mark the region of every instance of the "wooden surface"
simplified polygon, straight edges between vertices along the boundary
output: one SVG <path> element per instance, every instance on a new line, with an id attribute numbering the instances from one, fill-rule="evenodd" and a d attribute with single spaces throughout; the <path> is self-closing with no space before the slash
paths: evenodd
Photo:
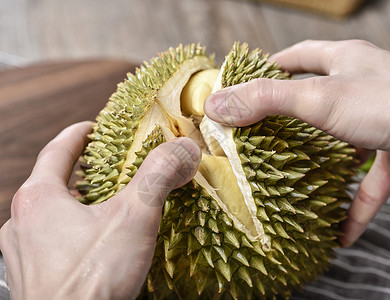
<path id="1" fill-rule="evenodd" d="M 116 84 L 124 79 L 127 72 L 133 70 L 133 66 L 129 63 L 124 61 L 107 61 L 98 61 L 55 63 L 33 66 L 25 68 L 0 72 L 0 195 L 0 227 L 9 217 L 9 206 L 14 193 L 29 175 L 35 162 L 37 155 L 44 145 L 67 126 L 76 122 L 86 120 L 93 120 L 110 96 L 116 90 Z"/>
<path id="2" fill-rule="evenodd" d="M 390 0 L 366 0 L 364 5 L 350 18 L 339 20 L 301 11 L 248 0 L 82 0 L 55 1 L 51 0 L 0 0 L 0 66 L 9 63 L 14 65 L 31 61 L 72 58 L 110 57 L 129 59 L 133 61 L 147 60 L 158 52 L 181 43 L 201 42 L 207 46 L 209 50 L 216 53 L 217 62 L 221 62 L 235 40 L 248 42 L 251 47 L 260 47 L 272 53 L 299 41 L 307 39 L 330 39 L 335 40 L 357 38 L 366 39 L 384 48 L 390 49 Z"/>

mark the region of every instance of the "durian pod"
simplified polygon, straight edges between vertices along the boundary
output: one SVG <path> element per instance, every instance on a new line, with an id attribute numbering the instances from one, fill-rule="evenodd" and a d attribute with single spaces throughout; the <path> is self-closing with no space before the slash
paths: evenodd
<path id="1" fill-rule="evenodd" d="M 249 52 L 247 45 L 236 43 L 219 71 L 214 69 L 213 57 L 207 57 L 204 48 L 197 44 L 171 49 L 137 69 L 135 75 L 129 74 L 128 80 L 121 84 L 99 116 L 83 159 L 86 165 L 80 174 L 83 178 L 78 185 L 84 203 L 92 204 L 106 200 L 130 181 L 149 152 L 159 144 L 176 136 L 190 136 L 198 141 L 204 153 L 200 167 L 194 179 L 184 187 L 171 192 L 164 204 L 154 258 L 141 298 L 166 299 L 273 299 L 278 295 L 287 298 L 293 290 L 312 280 L 329 266 L 329 259 L 334 257 L 333 247 L 337 247 L 338 223 L 347 216 L 341 205 L 349 200 L 347 186 L 353 173 L 350 169 L 353 159 L 353 149 L 348 145 L 299 120 L 281 116 L 270 116 L 250 126 L 239 128 L 227 128 L 213 122 L 204 116 L 202 108 L 204 100 L 211 91 L 261 77 L 288 80 L 288 74 L 281 72 L 276 64 L 267 62 L 267 56 L 256 50 Z M 233 94 L 230 104 L 244 99 L 235 99 Z"/>
<path id="2" fill-rule="evenodd" d="M 182 116 L 180 109 L 180 94 L 192 74 L 200 70 L 212 68 L 214 64 L 213 57 L 207 57 L 205 47 L 193 44 L 184 47 L 180 46 L 176 49 L 171 48 L 167 51 L 136 69 L 135 74 L 128 74 L 128 79 L 118 85 L 117 91 L 112 95 L 105 108 L 99 113 L 92 134 L 88 137 L 92 140 L 88 145 L 82 160 L 87 165 L 79 174 L 85 179 L 78 184 L 78 188 L 83 196 L 81 201 L 88 204 L 98 203 L 106 200 L 126 185 L 129 181 L 128 171 L 133 164 L 137 165 L 135 153 L 141 150 L 142 143 L 158 124 L 163 133 L 169 137 L 176 136 L 190 136 L 199 141 L 197 130 L 191 120 Z"/>

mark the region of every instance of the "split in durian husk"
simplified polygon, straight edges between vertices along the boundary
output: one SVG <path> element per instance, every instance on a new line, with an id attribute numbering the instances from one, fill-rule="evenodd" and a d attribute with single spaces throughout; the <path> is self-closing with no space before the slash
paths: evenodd
<path id="1" fill-rule="evenodd" d="M 84 180 L 78 183 L 83 203 L 92 204 L 107 200 L 129 182 L 149 152 L 163 142 L 177 136 L 189 136 L 198 141 L 204 152 L 202 162 L 194 179 L 184 187 L 171 192 L 164 204 L 155 253 L 143 296 L 159 299 L 209 299 L 213 298 L 258 299 L 273 298 L 278 294 L 287 298 L 293 289 L 298 288 L 325 270 L 334 254 L 332 248 L 337 247 L 338 225 L 346 216 L 341 204 L 349 201 L 346 190 L 352 176 L 351 167 L 353 150 L 350 146 L 297 119 L 281 116 L 270 116 L 253 125 L 239 128 L 224 127 L 203 116 L 203 101 L 211 91 L 261 77 L 288 80 L 288 74 L 281 72 L 278 66 L 267 61 L 267 56 L 256 50 L 249 52 L 247 45 L 236 42 L 220 70 L 216 70 L 212 57 L 208 57 L 204 47 L 192 45 L 170 49 L 139 68 L 122 83 L 99 115 L 83 158 L 86 165 L 80 173 Z"/>

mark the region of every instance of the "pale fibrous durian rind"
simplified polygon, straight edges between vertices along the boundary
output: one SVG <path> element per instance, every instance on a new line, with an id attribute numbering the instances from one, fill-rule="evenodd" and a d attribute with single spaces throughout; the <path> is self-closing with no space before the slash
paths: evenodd
<path id="1" fill-rule="evenodd" d="M 267 61 L 267 56 L 257 49 L 250 52 L 246 44 L 235 43 L 218 73 L 212 57 L 207 56 L 204 47 L 194 44 L 170 49 L 139 68 L 122 83 L 99 115 L 83 158 L 85 165 L 79 174 L 84 178 L 78 184 L 83 203 L 92 204 L 107 200 L 129 182 L 149 152 L 160 144 L 176 136 L 189 136 L 197 140 L 204 152 L 200 167 L 194 179 L 182 188 L 172 191 L 165 202 L 153 262 L 141 297 L 160 299 L 272 299 L 279 295 L 287 298 L 293 290 L 312 280 L 329 266 L 329 259 L 334 257 L 333 248 L 338 246 L 339 222 L 347 216 L 341 205 L 349 201 L 347 186 L 353 174 L 350 168 L 353 161 L 353 149 L 348 145 L 297 119 L 281 116 L 269 116 L 253 125 L 239 128 L 224 127 L 202 116 L 201 105 L 205 99 L 205 91 L 213 85 L 213 91 L 261 77 L 279 80 L 290 78 L 275 64 Z M 181 113 L 183 103 L 188 106 Z M 203 82 L 201 88 L 197 82 Z"/>

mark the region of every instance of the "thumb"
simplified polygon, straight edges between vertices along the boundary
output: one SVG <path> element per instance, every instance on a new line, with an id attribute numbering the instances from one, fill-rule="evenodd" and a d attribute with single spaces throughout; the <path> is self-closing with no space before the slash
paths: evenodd
<path id="1" fill-rule="evenodd" d="M 140 278 L 144 280 L 151 265 L 162 212 L 162 206 L 168 194 L 171 190 L 179 187 L 190 181 L 197 171 L 201 156 L 201 151 L 197 143 L 189 138 L 180 138 L 173 141 L 162 144 L 150 152 L 129 184 L 108 201 L 104 202 L 98 209 L 114 221 L 114 229 L 119 226 L 126 230 L 118 230 L 119 235 L 114 236 L 122 246 L 126 244 L 131 253 L 132 269 L 130 275 L 133 289 L 135 296 L 142 287 L 133 279 Z"/>
<path id="2" fill-rule="evenodd" d="M 335 107 L 335 103 L 331 101 L 332 97 L 323 97 L 324 85 L 328 86 L 321 77 L 298 80 L 278 80 L 261 78 L 227 88 L 209 96 L 206 100 L 204 106 L 204 110 L 209 118 L 224 125 L 237 126 L 246 126 L 261 120 L 267 116 L 272 115 L 284 115 L 298 118 L 322 130 L 324 126 Z"/>
<path id="3" fill-rule="evenodd" d="M 129 184 L 115 196 L 122 203 L 131 201 L 138 213 L 149 215 L 155 208 L 160 212 L 163 204 L 169 192 L 187 183 L 195 176 L 201 157 L 201 151 L 196 142 L 189 138 L 180 138 L 174 141 L 167 142 L 159 146 L 150 152 Z"/>

